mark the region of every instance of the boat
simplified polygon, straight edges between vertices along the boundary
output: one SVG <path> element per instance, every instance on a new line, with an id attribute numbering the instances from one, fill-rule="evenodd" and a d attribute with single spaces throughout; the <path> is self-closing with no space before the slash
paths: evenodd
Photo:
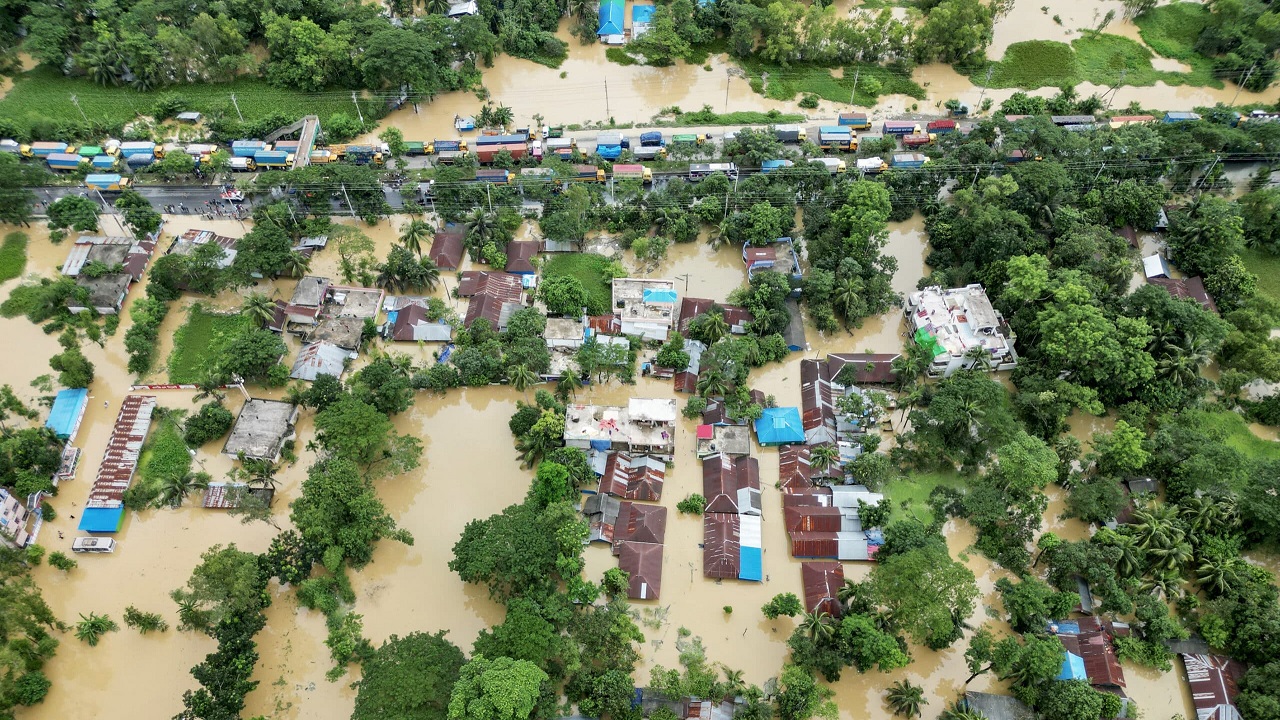
<path id="1" fill-rule="evenodd" d="M 474 117 L 463 117 L 455 115 L 454 124 L 456 130 L 460 132 L 475 130 L 475 121 Z"/>

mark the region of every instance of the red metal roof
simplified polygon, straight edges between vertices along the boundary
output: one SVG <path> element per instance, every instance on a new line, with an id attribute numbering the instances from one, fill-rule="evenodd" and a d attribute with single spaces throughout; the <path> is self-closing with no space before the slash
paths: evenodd
<path id="1" fill-rule="evenodd" d="M 1238 682 L 1245 670 L 1244 665 L 1223 656 L 1203 654 L 1180 654 L 1196 710 L 1198 720 L 1238 720 L 1239 714 L 1233 703 L 1239 691 Z"/>
<path id="2" fill-rule="evenodd" d="M 618 335 L 621 331 L 621 323 L 617 315 L 588 316 L 588 325 L 594 332 L 604 335 Z"/>
<path id="3" fill-rule="evenodd" d="M 85 507 L 112 508 L 121 506 L 124 492 L 130 485 L 142 447 L 150 426 L 152 411 L 156 402 L 155 396 L 131 395 L 123 400 L 103 457 Z"/>
<path id="4" fill-rule="evenodd" d="M 746 247 L 743 252 L 744 261 L 749 267 L 759 262 L 776 262 L 777 257 L 777 253 L 775 248 L 771 246 L 765 247 Z"/>
<path id="5" fill-rule="evenodd" d="M 507 272 L 518 273 L 533 273 L 537 271 L 531 260 L 536 257 L 541 248 L 541 243 L 536 241 L 521 241 L 513 240 L 506 245 L 507 264 L 505 268 Z"/>
<path id="6" fill-rule="evenodd" d="M 831 379 L 827 363 L 815 360 L 803 360 L 800 367 L 802 410 L 802 423 L 808 444 L 834 443 L 837 439 L 835 406 L 832 398 Z"/>
<path id="7" fill-rule="evenodd" d="M 621 502 L 613 533 L 614 542 L 631 541 L 660 544 L 664 543 L 667 518 L 667 508 L 660 506 L 629 502 Z"/>
<path id="8" fill-rule="evenodd" d="M 716 455 L 703 460 L 704 497 L 707 501 L 706 512 L 744 513 L 752 508 L 740 506 L 740 491 L 745 489 L 754 490 L 758 495 L 760 488 L 758 459 L 751 457 L 740 457 L 734 458 L 723 455 Z"/>
<path id="9" fill-rule="evenodd" d="M 435 234 L 428 256 L 441 270 L 456 270 L 460 265 L 464 255 L 465 233 L 459 232 L 443 232 Z"/>
<path id="10" fill-rule="evenodd" d="M 812 488 L 811 476 L 812 470 L 810 463 L 810 449 L 804 445 L 781 445 L 779 451 L 779 476 L 782 492 L 789 494 L 803 492 Z"/>
<path id="11" fill-rule="evenodd" d="M 462 273 L 457 293 L 459 297 L 470 297 L 483 294 L 488 294 L 512 301 L 519 301 L 523 294 L 523 284 L 519 276 L 510 273 L 491 271 L 467 271 Z"/>
<path id="12" fill-rule="evenodd" d="M 638 500 L 655 502 L 660 500 L 665 477 L 665 465 L 655 460 L 651 462 L 647 456 L 635 456 L 625 453 L 611 453 L 606 460 L 605 472 L 601 479 L 600 492 L 631 500 Z"/>
<path id="13" fill-rule="evenodd" d="M 830 354 L 826 357 L 829 370 L 829 376 L 833 381 L 837 380 L 841 370 L 846 366 L 851 364 L 855 366 L 854 376 L 854 382 L 860 384 L 885 384 L 893 382 L 895 375 L 892 370 L 892 361 L 901 356 L 898 354 L 851 353 L 847 354 Z"/>
<path id="14" fill-rule="evenodd" d="M 739 575 L 740 563 L 740 517 L 734 513 L 718 513 L 712 512 L 704 514 L 704 543 L 703 547 L 704 573 L 705 577 L 737 579 Z"/>
<path id="15" fill-rule="evenodd" d="M 1158 285 L 1165 288 L 1174 298 L 1195 300 L 1205 309 L 1216 314 L 1219 312 L 1215 302 L 1208 293 L 1200 276 L 1185 279 L 1157 278 L 1148 279 L 1149 284 Z"/>
<path id="16" fill-rule="evenodd" d="M 1111 643 L 1110 637 L 1106 632 L 1090 631 L 1083 631 L 1077 635 L 1058 635 L 1065 648 L 1083 659 L 1087 678 L 1092 685 L 1101 687 L 1108 686 L 1123 688 L 1125 684 L 1124 674 Z"/>
<path id="17" fill-rule="evenodd" d="M 640 542 L 622 542 L 618 548 L 619 568 L 630 574 L 630 584 L 627 598 L 641 600 L 654 600 L 660 597 L 664 545 Z"/>
<path id="18" fill-rule="evenodd" d="M 804 506 L 792 506 L 784 509 L 784 522 L 786 530 L 790 532 L 839 532 L 841 528 L 842 510 L 836 507 Z"/>
<path id="19" fill-rule="evenodd" d="M 811 613 L 826 612 L 837 618 L 843 609 L 837 598 L 839 592 L 844 586 L 844 567 L 838 562 L 804 562 L 801 566 L 806 610 Z"/>
<path id="20" fill-rule="evenodd" d="M 816 486 L 801 492 L 793 492 L 782 496 L 784 508 L 795 507 L 807 507 L 814 506 L 825 507 L 833 505 L 831 488 Z"/>
<path id="21" fill-rule="evenodd" d="M 839 553 L 839 543 L 837 534 L 833 532 L 793 532 L 789 534 L 791 541 L 791 553 L 794 557 L 805 558 L 837 558 Z"/>
<path id="22" fill-rule="evenodd" d="M 723 317 L 730 328 L 743 328 L 755 318 L 751 312 L 739 306 L 720 304 L 708 299 L 686 297 L 682 299 L 678 317 L 677 329 L 681 334 L 688 335 L 689 327 L 694 319 L 707 312 L 714 306 L 720 307 L 723 312 Z"/>

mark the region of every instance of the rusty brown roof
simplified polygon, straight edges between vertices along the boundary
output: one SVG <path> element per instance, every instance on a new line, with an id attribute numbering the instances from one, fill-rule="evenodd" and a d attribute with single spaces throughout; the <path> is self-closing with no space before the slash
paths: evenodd
<path id="1" fill-rule="evenodd" d="M 1226 657 L 1208 654 L 1180 654 L 1192 696 L 1198 720 L 1237 720 L 1240 716 L 1234 705 L 1234 701 L 1239 692 L 1238 683 L 1245 670 L 1243 665 Z"/>
<path id="2" fill-rule="evenodd" d="M 760 487 L 758 459 L 751 457 L 739 457 L 735 458 L 723 455 L 716 455 L 703 460 L 704 497 L 707 501 L 706 512 L 749 513 L 759 514 L 760 509 L 759 498 Z"/>
<path id="3" fill-rule="evenodd" d="M 791 553 L 794 557 L 831 558 L 837 558 L 839 554 L 839 540 L 836 532 L 790 532 L 789 536 L 791 541 Z"/>
<path id="4" fill-rule="evenodd" d="M 509 299 L 513 301 L 518 300 L 523 292 L 523 284 L 519 277 L 510 273 L 493 271 L 465 271 L 461 275 L 457 293 L 459 297 L 470 297 L 482 294 L 487 294 Z"/>
<path id="5" fill-rule="evenodd" d="M 1125 687 L 1124 675 L 1107 632 L 1083 631 L 1077 635 L 1058 635 L 1067 651 L 1080 656 L 1083 660 L 1087 678 L 1092 685 L 1102 687 L 1112 686 L 1121 688 Z"/>
<path id="6" fill-rule="evenodd" d="M 659 544 L 664 543 L 668 509 L 663 506 L 629 502 L 622 502 L 614 526 L 613 536 L 615 543 L 623 541 L 632 541 Z"/>
<path id="7" fill-rule="evenodd" d="M 630 574 L 630 584 L 627 598 L 639 600 L 655 600 L 660 597 L 664 545 L 650 543 L 627 541 L 621 543 L 618 550 L 619 560 L 619 568 Z"/>
<path id="8" fill-rule="evenodd" d="M 787 531 L 792 532 L 837 532 L 841 531 L 842 509 L 835 507 L 809 506 L 792 506 L 784 509 L 784 524 Z"/>
<path id="9" fill-rule="evenodd" d="M 855 366 L 855 373 L 854 382 L 860 384 L 887 384 L 894 381 L 895 375 L 892 369 L 892 363 L 900 354 L 880 353 L 850 353 L 846 354 L 830 354 L 826 357 L 829 370 L 829 377 L 833 380 L 838 380 L 840 372 L 844 367 L 851 364 Z"/>
<path id="10" fill-rule="evenodd" d="M 505 268 L 507 272 L 516 273 L 533 273 L 537 271 L 531 260 L 536 257 L 541 248 L 541 243 L 534 241 L 525 241 L 511 240 L 506 247 L 507 263 Z"/>
<path id="11" fill-rule="evenodd" d="M 130 395 L 123 400 L 85 507 L 112 508 L 121 506 L 124 491 L 130 486 L 137 464 L 143 443 L 150 427 L 152 411 L 156 403 L 156 396 Z"/>
<path id="12" fill-rule="evenodd" d="M 441 232 L 435 234 L 428 256 L 439 268 L 445 270 L 456 270 L 460 265 L 464 255 L 465 245 L 465 232 Z"/>
<path id="13" fill-rule="evenodd" d="M 1215 302 L 1208 293 L 1200 276 L 1183 279 L 1161 278 L 1151 278 L 1147 280 L 1149 284 L 1161 286 L 1167 290 L 1171 296 L 1181 299 L 1188 299 L 1195 300 L 1205 309 L 1216 314 L 1219 312 Z"/>
<path id="14" fill-rule="evenodd" d="M 625 453 L 611 453 L 606 460 L 605 472 L 601 479 L 600 492 L 631 500 L 638 500 L 655 502 L 660 500 L 665 477 L 665 464 L 647 456 L 635 456 Z"/>
<path id="15" fill-rule="evenodd" d="M 835 617 L 839 617 L 842 608 L 837 595 L 844 585 L 844 567 L 838 562 L 803 562 L 801 568 L 806 610 L 811 613 L 826 612 Z"/>
<path id="16" fill-rule="evenodd" d="M 754 319 L 753 313 L 742 307 L 731 305 L 721 304 L 709 299 L 685 297 L 682 300 L 679 312 L 677 328 L 680 333 L 687 336 L 691 324 L 694 319 L 710 310 L 715 306 L 720 307 L 723 312 L 724 319 L 730 328 L 743 328 Z"/>
<path id="17" fill-rule="evenodd" d="M 800 368 L 802 411 L 802 423 L 808 445 L 837 442 L 837 426 L 835 408 L 832 395 L 831 382 L 828 365 L 818 360 L 802 360 Z"/>
<path id="18" fill-rule="evenodd" d="M 737 579 L 739 575 L 740 563 L 740 520 L 736 513 L 717 513 L 713 512 L 704 514 L 704 542 L 703 547 L 704 573 L 705 577 Z"/>
<path id="19" fill-rule="evenodd" d="M 787 494 L 800 493 L 812 488 L 812 470 L 810 462 L 810 449 L 804 445 L 782 445 L 779 449 L 779 480 L 782 491 Z"/>

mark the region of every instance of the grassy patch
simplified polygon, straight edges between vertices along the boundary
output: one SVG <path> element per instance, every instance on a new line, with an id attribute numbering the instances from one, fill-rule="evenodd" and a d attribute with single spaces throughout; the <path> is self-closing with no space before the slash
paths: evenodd
<path id="1" fill-rule="evenodd" d="M 1069 45 L 1058 41 L 1035 40 L 1016 43 L 1009 46 L 1001 60 L 964 69 L 973 79 L 994 88 L 1020 88 L 1031 89 L 1049 86 L 1074 85 L 1080 81 L 1080 71 L 1075 53 Z M 990 81 L 985 78 L 989 68 L 991 72 Z"/>
<path id="2" fill-rule="evenodd" d="M 158 491 L 170 479 L 183 477 L 191 471 L 192 459 L 177 423 L 177 418 L 167 418 L 159 423 L 147 442 L 139 459 L 138 470 L 139 486 L 152 492 L 140 491 L 148 495 Z"/>
<path id="3" fill-rule="evenodd" d="M 221 315 L 208 312 L 196 305 L 189 312 L 186 321 L 174 335 L 174 347 L 168 359 L 169 380 L 173 383 L 195 383 L 203 379 L 207 371 L 218 358 L 223 348 L 233 338 L 252 327 L 252 321 L 240 315 Z"/>
<path id="4" fill-rule="evenodd" d="M 605 308 L 606 312 L 612 303 L 611 277 L 607 270 L 611 264 L 610 260 L 604 256 L 587 253 L 568 253 L 554 255 L 543 269 L 545 277 L 570 276 L 578 279 L 588 293 L 589 307 L 593 309 Z"/>
<path id="5" fill-rule="evenodd" d="M 1198 60 L 1208 60 L 1193 49 L 1204 28 L 1210 11 L 1199 2 L 1179 2 L 1154 8 L 1133 19 L 1144 42 L 1158 54 L 1193 64 Z"/>
<path id="6" fill-rule="evenodd" d="M 882 490 L 892 505 L 891 520 L 899 520 L 913 517 L 927 525 L 933 521 L 933 513 L 928 503 L 929 496 L 937 486 L 962 487 L 965 479 L 956 472 L 935 472 L 937 473 L 918 474 L 889 481 Z"/>
<path id="7" fill-rule="evenodd" d="M 637 64 L 640 62 L 630 55 L 622 47 L 608 47 L 605 53 L 608 60 L 623 66 L 628 66 Z"/>
<path id="8" fill-rule="evenodd" d="M 805 121 L 805 116 L 800 114 L 781 113 L 775 110 L 766 112 L 752 111 L 739 111 L 723 114 L 704 109 L 692 112 L 684 112 L 664 118 L 658 125 L 679 127 L 700 126 L 741 125 L 787 123 L 796 123 Z"/>
<path id="9" fill-rule="evenodd" d="M 1240 251 L 1239 255 L 1248 270 L 1258 276 L 1258 291 L 1276 301 L 1280 301 L 1280 257 L 1255 248 L 1247 248 Z"/>
<path id="10" fill-rule="evenodd" d="M 1120 83 L 1122 71 L 1124 85 L 1148 86 L 1160 81 L 1170 85 L 1188 85 L 1222 87 L 1222 82 L 1214 77 L 1212 62 L 1199 56 L 1188 63 L 1192 69 L 1190 73 L 1161 71 L 1154 68 L 1151 61 L 1153 54 L 1148 48 L 1129 38 L 1107 34 L 1089 34 L 1072 42 L 1083 79 L 1102 85 L 1114 85 Z"/>
<path id="11" fill-rule="evenodd" d="M 41 67 L 17 76 L 12 89 L 0 101 L 0 116 L 22 122 L 51 118 L 80 118 L 80 114 L 69 98 L 73 94 L 78 98 L 81 108 L 89 118 L 111 124 L 131 122 L 138 114 L 150 114 L 159 98 L 166 95 L 179 96 L 185 100 L 184 108 L 206 113 L 235 113 L 229 95 L 234 92 L 245 120 L 251 122 L 285 110 L 316 114 L 325 119 L 335 112 L 354 112 L 349 93 L 305 93 L 274 87 L 261 80 L 244 79 L 229 83 L 187 85 L 142 93 L 129 87 L 107 88 L 82 78 L 68 78 L 50 69 Z"/>
<path id="12" fill-rule="evenodd" d="M 1223 410 L 1214 412 L 1204 412 L 1201 416 L 1202 426 L 1207 430 L 1221 432 L 1224 436 L 1224 442 L 1229 446 L 1253 459 L 1266 461 L 1280 459 L 1280 443 L 1261 438 L 1250 431 L 1244 418 L 1236 412 Z"/>
<path id="13" fill-rule="evenodd" d="M 26 254 L 28 239 L 23 232 L 13 232 L 6 235 L 0 247 L 0 283 L 20 276 L 25 269 L 27 259 Z"/>
<path id="14" fill-rule="evenodd" d="M 909 73 L 900 68 L 866 64 L 845 66 L 842 77 L 834 77 L 832 68 L 796 65 L 787 68 L 752 59 L 740 62 L 751 76 L 758 79 L 766 72 L 770 75 L 763 94 L 771 99 L 788 101 L 803 93 L 810 93 L 832 102 L 848 103 L 854 88 L 854 77 L 859 79 L 854 105 L 874 105 L 879 95 L 902 94 L 923 100 L 926 96 L 924 89 L 912 80 Z M 752 87 L 757 87 L 755 79 Z"/>

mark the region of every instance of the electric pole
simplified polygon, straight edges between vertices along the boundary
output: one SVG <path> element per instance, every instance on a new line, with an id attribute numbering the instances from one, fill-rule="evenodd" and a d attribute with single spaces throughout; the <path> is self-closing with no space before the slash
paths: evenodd
<path id="1" fill-rule="evenodd" d="M 732 75 L 731 69 L 726 67 L 726 85 L 725 100 L 724 111 L 727 115 L 728 110 L 727 110 L 729 98 L 730 82 Z"/>
<path id="2" fill-rule="evenodd" d="M 856 88 L 857 88 L 860 72 L 860 68 L 855 71 L 855 76 L 851 93 L 850 105 L 855 107 Z"/>
<path id="3" fill-rule="evenodd" d="M 340 185 L 340 186 L 345 199 L 349 210 L 352 217 L 356 218 L 357 216 L 354 210 L 354 206 L 351 202 L 344 183 Z"/>
<path id="4" fill-rule="evenodd" d="M 1127 68 L 1120 70 L 1120 75 L 1116 85 L 1112 86 L 1109 97 L 1108 96 L 1106 107 L 1109 110 L 1114 100 L 1120 86 L 1122 86 L 1127 74 Z"/>
<path id="5" fill-rule="evenodd" d="M 357 94 L 355 91 L 352 91 L 351 97 L 356 107 L 361 125 L 364 126 L 364 121 L 361 109 L 359 105 Z"/>
<path id="6" fill-rule="evenodd" d="M 231 93 L 230 98 L 236 111 L 239 118 L 240 122 L 244 123 L 244 120 L 239 107 L 235 93 Z"/>
<path id="7" fill-rule="evenodd" d="M 1256 69 L 1256 61 L 1248 71 L 1238 86 L 1232 102 L 1231 104 L 1234 106 L 1242 88 L 1246 85 L 1255 69 Z"/>
<path id="8" fill-rule="evenodd" d="M 606 103 L 606 112 L 607 116 L 612 117 L 610 107 L 608 91 L 607 82 L 607 78 L 605 78 L 603 83 Z"/>
<path id="9" fill-rule="evenodd" d="M 993 71 L 993 67 L 988 67 L 977 107 L 975 112 L 982 112 L 982 104 L 985 97 L 985 93 L 990 82 L 991 76 Z"/>
<path id="10" fill-rule="evenodd" d="M 84 112 L 80 105 L 77 97 L 75 94 L 71 94 L 70 97 L 71 102 L 74 104 L 84 120 L 87 124 L 89 122 L 87 116 Z"/>

